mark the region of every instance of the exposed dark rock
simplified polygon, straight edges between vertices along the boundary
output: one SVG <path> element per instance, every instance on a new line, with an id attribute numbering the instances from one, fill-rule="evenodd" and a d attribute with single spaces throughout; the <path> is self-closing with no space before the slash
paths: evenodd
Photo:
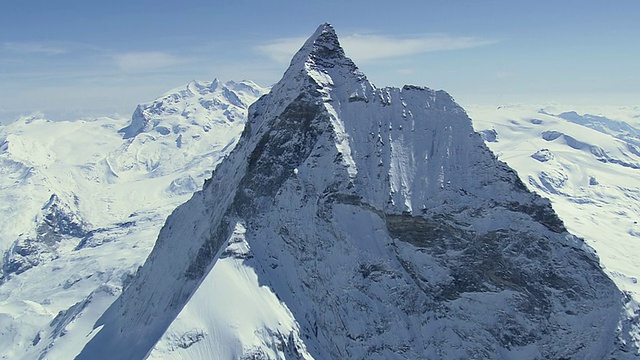
<path id="1" fill-rule="evenodd" d="M 33 267 L 57 257 L 57 248 L 62 241 L 78 241 L 88 235 L 87 225 L 68 205 L 63 203 L 56 194 L 52 194 L 49 200 L 42 209 L 41 213 L 38 217 L 39 224 L 36 229 L 35 235 L 24 235 L 15 241 L 11 249 L 6 252 L 2 264 L 2 278 L 15 274 L 19 274 Z"/>

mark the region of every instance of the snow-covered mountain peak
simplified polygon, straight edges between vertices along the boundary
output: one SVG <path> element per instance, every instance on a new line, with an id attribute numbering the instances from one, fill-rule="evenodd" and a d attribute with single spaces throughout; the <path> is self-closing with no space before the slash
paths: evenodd
<path id="1" fill-rule="evenodd" d="M 183 86 L 174 89 L 152 102 L 138 105 L 128 126 L 118 130 L 127 142 L 124 151 L 114 154 L 108 158 L 109 171 L 113 173 L 113 182 L 123 178 L 140 177 L 156 177 L 176 172 L 190 162 L 213 162 L 205 155 L 210 154 L 222 155 L 226 149 L 232 149 L 244 127 L 249 105 L 269 90 L 247 80 L 239 82 L 230 81 L 223 83 L 216 79 L 212 82 L 194 80 Z M 196 190 L 191 181 L 182 179 L 182 183 L 189 183 L 185 190 L 189 192 Z M 176 147 L 176 152 L 159 151 L 158 147 L 168 146 Z M 202 177 L 203 173 L 196 176 Z"/>
<path id="2" fill-rule="evenodd" d="M 338 62 L 345 61 L 346 57 L 344 51 L 341 46 L 333 26 L 328 23 L 324 23 L 317 28 L 313 35 L 311 35 L 292 59 L 291 64 L 292 66 L 299 63 L 315 63 L 319 66 L 324 66 L 331 67 Z"/>
<path id="3" fill-rule="evenodd" d="M 207 132 L 221 121 L 230 126 L 234 123 L 241 121 L 245 118 L 244 114 L 251 103 L 267 90 L 250 81 L 244 81 L 237 83 L 232 81 L 222 84 L 216 79 L 212 82 L 191 81 L 186 86 L 174 89 L 168 92 L 162 97 L 151 102 L 138 105 L 132 117 L 130 125 L 120 130 L 124 139 L 134 138 L 140 134 L 146 133 L 152 136 L 163 136 L 175 134 L 175 139 L 192 127 L 197 127 L 196 133 Z"/>
<path id="4" fill-rule="evenodd" d="M 161 231 L 152 253 L 119 297 L 94 326 L 95 332 L 77 359 L 120 358 L 225 358 L 304 359 L 473 358 L 593 358 L 624 357 L 619 350 L 636 351 L 626 337 L 629 324 L 623 313 L 623 297 L 580 240 L 568 233 L 548 202 L 528 191 L 512 169 L 497 161 L 473 129 L 469 118 L 447 93 L 414 86 L 375 89 L 343 53 L 333 29 L 324 23 L 296 55 L 280 82 L 250 107 L 247 124 L 235 149 L 222 161 L 200 192 L 174 211 Z M 238 296 L 248 306 L 267 310 L 253 314 L 218 295 Z"/>
<path id="5" fill-rule="evenodd" d="M 346 56 L 344 51 L 333 28 L 330 24 L 326 23 L 319 27 L 294 56 L 282 79 L 276 87 L 285 85 L 295 88 L 300 81 L 307 83 L 309 88 L 314 88 L 321 93 L 326 94 L 330 87 L 339 87 L 345 84 L 352 88 L 358 86 L 371 91 L 373 87 L 366 79 L 365 75 L 360 71 L 352 60 Z M 278 88 L 277 93 L 287 94 L 287 90 Z"/>
<path id="6" fill-rule="evenodd" d="M 65 243 L 65 240 L 82 238 L 87 234 L 89 225 L 72 209 L 70 205 L 62 201 L 57 194 L 52 194 L 49 199 L 35 219 L 35 232 L 21 235 L 15 242 L 10 250 L 5 254 L 0 272 L 0 282 L 13 274 L 19 274 L 33 267 L 48 261 L 57 257 L 58 247 L 73 247 L 75 242 Z"/>
<path id="7" fill-rule="evenodd" d="M 215 90 L 220 84 L 220 80 L 218 78 L 214 78 L 214 79 L 211 83 L 210 87 L 210 91 L 215 91 Z"/>

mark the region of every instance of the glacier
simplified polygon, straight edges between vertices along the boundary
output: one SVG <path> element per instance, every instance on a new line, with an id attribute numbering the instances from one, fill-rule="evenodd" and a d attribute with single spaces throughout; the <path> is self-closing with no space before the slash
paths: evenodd
<path id="1" fill-rule="evenodd" d="M 121 358 L 296 358 L 412 359 L 419 358 L 626 358 L 638 353 L 631 338 L 625 296 L 603 272 L 597 258 L 583 240 L 569 233 L 547 200 L 529 191 L 513 170 L 496 159 L 473 128 L 467 113 L 445 92 L 422 87 L 376 88 L 344 53 L 330 24 L 321 25 L 294 57 L 282 80 L 249 108 L 247 122 L 235 148 L 222 160 L 204 187 L 169 216 L 147 261 L 125 285 L 123 292 L 95 324 L 78 359 Z M 135 121 L 123 131 L 126 138 L 149 126 L 144 121 Z"/>

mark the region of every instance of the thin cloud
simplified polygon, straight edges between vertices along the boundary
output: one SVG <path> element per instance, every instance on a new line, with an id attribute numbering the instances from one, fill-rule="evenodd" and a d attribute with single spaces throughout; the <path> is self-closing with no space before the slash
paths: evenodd
<path id="1" fill-rule="evenodd" d="M 479 38 L 432 34 L 400 37 L 366 34 L 355 34 L 341 37 L 340 41 L 347 55 L 358 61 L 366 61 L 407 56 L 430 52 L 466 49 L 484 46 L 496 43 L 496 40 Z M 258 46 L 257 50 L 265 54 L 272 59 L 281 63 L 286 63 L 307 39 L 303 38 L 282 38 L 265 45 Z"/>
<path id="2" fill-rule="evenodd" d="M 306 38 L 300 37 L 294 38 L 283 38 L 275 40 L 265 45 L 261 45 L 256 47 L 258 51 L 263 53 L 273 60 L 279 63 L 287 63 L 292 58 L 295 53 L 305 42 Z"/>
<path id="3" fill-rule="evenodd" d="M 188 60 L 168 53 L 157 51 L 152 51 L 148 52 L 133 52 L 114 55 L 113 59 L 120 70 L 127 72 L 133 72 L 155 70 L 166 68 L 179 64 L 187 62 Z"/>
<path id="4" fill-rule="evenodd" d="M 513 73 L 505 71 L 500 71 L 496 73 L 496 77 L 499 79 L 507 79 L 512 77 L 513 75 Z"/>
<path id="5" fill-rule="evenodd" d="M 3 44 L 4 50 L 8 52 L 19 54 L 33 54 L 56 55 L 67 53 L 67 49 L 60 47 L 50 45 L 41 43 L 23 43 L 7 42 Z"/>
<path id="6" fill-rule="evenodd" d="M 459 37 L 444 35 L 427 35 L 404 38 L 375 35 L 360 35 L 357 34 L 348 36 L 341 40 L 344 47 L 353 57 L 363 61 L 378 59 L 400 57 L 430 52 L 475 48 L 492 44 L 497 41 L 470 37 Z"/>

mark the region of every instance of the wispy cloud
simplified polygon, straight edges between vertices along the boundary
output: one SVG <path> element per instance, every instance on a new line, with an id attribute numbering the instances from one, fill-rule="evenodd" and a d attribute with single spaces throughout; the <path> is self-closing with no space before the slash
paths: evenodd
<path id="1" fill-rule="evenodd" d="M 484 39 L 472 37 L 460 37 L 445 35 L 426 35 L 401 38 L 376 35 L 360 35 L 356 34 L 347 37 L 341 40 L 345 49 L 355 57 L 362 61 L 377 59 L 400 57 L 430 52 L 441 51 L 465 49 L 489 45 L 495 43 L 495 40 Z"/>
<path id="2" fill-rule="evenodd" d="M 496 40 L 480 38 L 432 34 L 405 36 L 391 36 L 368 34 L 355 34 L 341 37 L 340 41 L 347 55 L 358 61 L 364 61 L 407 56 L 430 52 L 464 49 L 479 47 L 496 43 Z M 265 54 L 277 62 L 286 63 L 301 46 L 306 38 L 281 38 L 264 45 L 258 46 L 257 50 Z"/>
<path id="3" fill-rule="evenodd" d="M 3 47 L 4 51 L 12 53 L 21 54 L 33 54 L 56 55 L 66 53 L 68 49 L 61 47 L 43 43 L 36 43 L 28 42 L 24 43 L 8 42 L 4 42 Z"/>
<path id="4" fill-rule="evenodd" d="M 165 52 L 157 51 L 151 51 L 147 52 L 132 52 L 114 55 L 113 59 L 120 70 L 127 72 L 133 72 L 155 70 L 166 68 L 178 64 L 184 63 L 190 60 L 185 58 L 176 56 Z"/>
<path id="5" fill-rule="evenodd" d="M 273 60 L 279 63 L 286 63 L 291 60 L 292 57 L 295 53 L 305 42 L 306 38 L 302 37 L 296 37 L 294 38 L 285 38 L 277 39 L 266 44 L 257 46 L 256 48 L 259 52 L 263 53 Z"/>

